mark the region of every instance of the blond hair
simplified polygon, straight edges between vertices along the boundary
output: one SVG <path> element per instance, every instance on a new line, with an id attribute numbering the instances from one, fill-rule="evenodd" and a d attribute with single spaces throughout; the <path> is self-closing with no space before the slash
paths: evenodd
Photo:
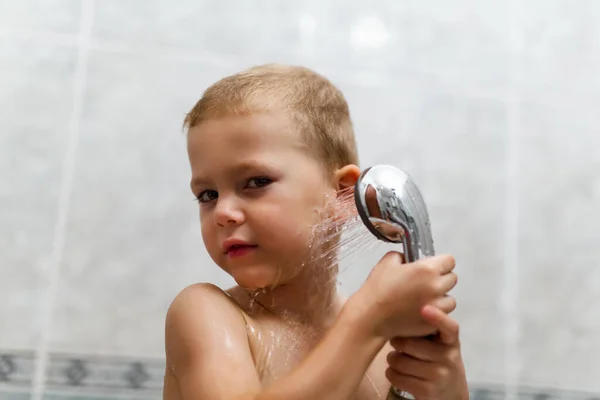
<path id="1" fill-rule="evenodd" d="M 289 114 L 299 131 L 301 138 L 316 159 L 322 163 L 329 172 L 349 164 L 358 165 L 358 154 L 348 105 L 342 93 L 326 78 L 307 68 L 295 66 L 269 64 L 254 67 L 219 80 L 207 89 L 202 97 L 186 116 L 184 124 L 188 129 L 198 125 L 204 121 L 230 115 L 249 115 L 253 113 L 281 111 Z"/>

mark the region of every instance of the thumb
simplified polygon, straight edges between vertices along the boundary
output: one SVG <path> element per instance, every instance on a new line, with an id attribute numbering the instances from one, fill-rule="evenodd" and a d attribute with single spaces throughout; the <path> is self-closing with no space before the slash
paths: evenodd
<path id="1" fill-rule="evenodd" d="M 457 343 L 459 339 L 459 324 L 447 314 L 442 311 L 438 308 L 431 305 L 426 305 L 421 310 L 421 315 L 424 320 L 438 329 L 439 333 L 439 338 L 441 342 L 447 345 L 453 345 Z"/>

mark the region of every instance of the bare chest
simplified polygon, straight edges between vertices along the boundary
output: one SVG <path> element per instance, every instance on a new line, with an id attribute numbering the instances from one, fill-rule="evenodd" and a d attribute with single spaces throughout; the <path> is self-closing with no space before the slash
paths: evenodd
<path id="1" fill-rule="evenodd" d="M 304 360 L 321 339 L 323 335 L 309 330 L 291 326 L 272 324 L 265 324 L 259 329 L 254 329 L 250 332 L 249 340 L 257 371 L 263 386 L 267 386 L 271 383 L 287 375 Z M 392 347 L 385 346 L 374 360 L 365 374 L 354 396 L 347 400 L 372 400 L 385 399 L 390 385 L 385 377 L 386 361 L 386 356 Z M 352 362 L 351 355 L 340 360 L 340 364 Z"/>

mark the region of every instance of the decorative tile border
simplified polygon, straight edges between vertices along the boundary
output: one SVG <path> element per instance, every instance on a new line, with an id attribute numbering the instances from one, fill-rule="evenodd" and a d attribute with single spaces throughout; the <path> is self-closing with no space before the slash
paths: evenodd
<path id="1" fill-rule="evenodd" d="M 163 360 L 156 359 L 88 356 L 58 353 L 50 355 L 44 400 L 72 400 L 161 399 L 165 364 Z M 0 351 L 0 400 L 28 400 L 31 391 L 35 362 L 35 354 L 31 352 L 4 352 Z M 529 387 L 519 387 L 517 400 L 600 400 L 600 394 Z M 500 385 L 487 385 L 471 383 L 471 400 L 503 400 L 505 396 L 504 387 Z"/>
<path id="2" fill-rule="evenodd" d="M 577 391 L 573 391 L 536 387 L 519 387 L 516 394 L 517 400 L 600 400 L 600 394 L 596 394 Z M 474 383 L 470 384 L 471 394 L 471 400 L 505 400 L 505 390 L 504 386 L 498 385 L 486 385 Z"/>
<path id="3" fill-rule="evenodd" d="M 50 400 L 75 397 L 82 399 L 106 398 L 149 399 L 160 399 L 162 395 L 165 361 L 154 359 L 86 356 L 58 353 L 50 355 L 45 388 L 45 397 Z M 35 353 L 0 352 L 0 400 L 3 393 L 30 392 L 32 388 L 35 363 Z"/>
<path id="4" fill-rule="evenodd" d="M 28 390 L 31 387 L 35 364 L 34 358 L 31 353 L 18 353 L 14 352 L 10 353 L 4 353 L 0 352 L 0 384 L 9 384 L 16 388 L 22 387 Z"/>

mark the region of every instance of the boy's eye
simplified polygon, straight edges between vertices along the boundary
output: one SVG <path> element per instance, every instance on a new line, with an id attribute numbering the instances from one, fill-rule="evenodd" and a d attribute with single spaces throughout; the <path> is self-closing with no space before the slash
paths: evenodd
<path id="1" fill-rule="evenodd" d="M 260 188 L 269 185 L 272 181 L 271 179 L 264 177 L 260 177 L 256 178 L 253 178 L 248 181 L 247 187 L 250 188 Z"/>
<path id="2" fill-rule="evenodd" d="M 216 191 L 212 190 L 205 190 L 197 195 L 197 200 L 202 203 L 210 202 L 211 201 L 217 198 L 218 198 L 218 194 Z"/>
<path id="3" fill-rule="evenodd" d="M 246 185 L 246 188 L 251 189 L 256 189 L 264 187 L 273 182 L 270 178 L 262 177 L 255 178 L 249 179 Z M 201 203 L 207 203 L 217 199 L 219 197 L 217 191 L 213 190 L 204 190 L 196 196 L 197 200 Z"/>

